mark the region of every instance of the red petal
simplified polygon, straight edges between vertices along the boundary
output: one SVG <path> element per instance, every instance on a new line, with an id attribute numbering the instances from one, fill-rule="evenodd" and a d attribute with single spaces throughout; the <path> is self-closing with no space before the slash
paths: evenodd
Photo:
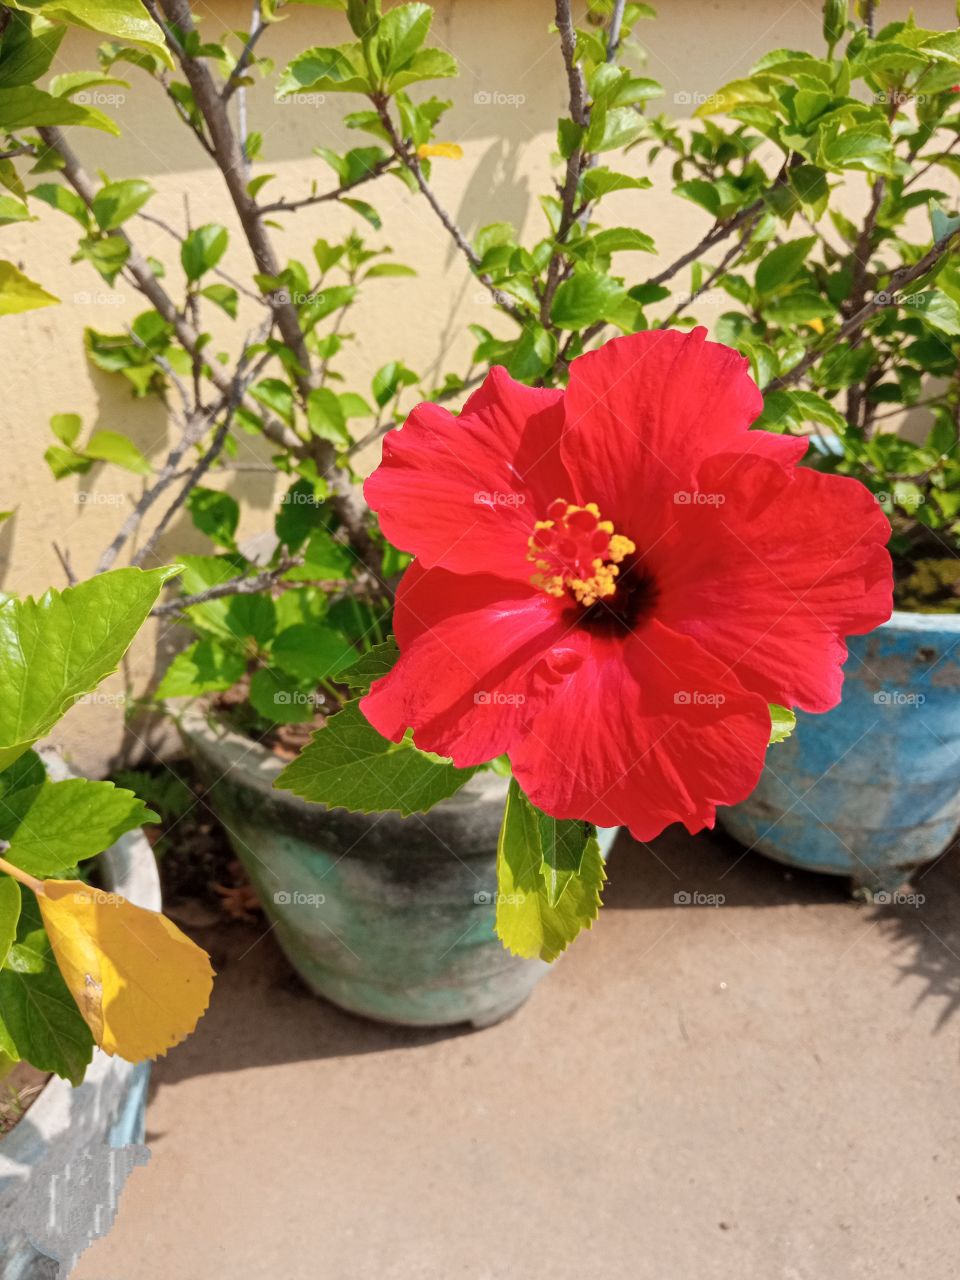
<path id="1" fill-rule="evenodd" d="M 460 768 L 482 763 L 506 752 L 549 694 L 553 673 L 546 655 L 566 627 L 559 602 L 529 586 L 479 574 L 460 576 L 441 569 L 425 569 L 416 561 L 405 573 L 396 599 L 395 626 L 401 657 L 389 675 L 375 683 L 360 708 L 373 726 L 388 739 L 398 742 L 411 726 L 417 747 L 451 757 Z"/>
<path id="2" fill-rule="evenodd" d="M 772 701 L 816 712 L 831 709 L 840 699 L 846 635 L 868 632 L 891 616 L 893 571 L 886 549 L 890 524 L 868 490 L 855 479 L 820 474 L 807 468 L 787 469 L 763 458 L 729 454 L 712 458 L 701 467 L 697 487 L 700 501 L 677 507 L 672 531 L 654 551 L 654 572 L 661 589 L 656 614 L 662 622 L 695 638 L 731 666 L 742 683 Z"/>
<path id="3" fill-rule="evenodd" d="M 613 340 L 572 362 L 566 395 L 562 455 L 570 473 L 578 482 L 582 501 L 596 501 L 604 518 L 612 520 L 619 531 L 648 545 L 662 525 L 663 514 L 675 491 L 688 489 L 700 459 L 726 448 L 737 448 L 762 408 L 762 396 L 749 376 L 746 359 L 726 346 L 706 341 L 702 327 L 688 334 L 677 330 L 650 331 Z"/>
<path id="4" fill-rule="evenodd" d="M 525 555 L 533 525 L 553 499 L 569 496 L 573 487 L 560 461 L 559 438 L 562 422 L 561 391 L 529 388 L 514 381 L 502 368 L 493 368 L 482 386 L 470 397 L 458 418 L 437 404 L 423 403 L 412 411 L 402 428 L 385 437 L 382 464 L 366 481 L 364 492 L 371 507 L 378 512 L 384 534 L 396 547 L 416 554 L 423 564 L 463 572 L 490 572 L 506 578 L 529 579 L 532 569 Z"/>
<path id="5" fill-rule="evenodd" d="M 530 731 L 510 753 L 515 775 L 531 801 L 555 817 L 587 820 L 606 826 L 625 824 L 639 840 L 652 839 L 673 821 L 682 821 L 692 833 L 714 823 L 716 804 L 732 804 L 748 796 L 760 774 L 771 727 L 765 700 L 744 690 L 731 673 L 699 645 L 653 621 L 631 638 L 577 628 L 566 639 L 583 661 L 558 687 L 548 705 L 533 720 Z"/>

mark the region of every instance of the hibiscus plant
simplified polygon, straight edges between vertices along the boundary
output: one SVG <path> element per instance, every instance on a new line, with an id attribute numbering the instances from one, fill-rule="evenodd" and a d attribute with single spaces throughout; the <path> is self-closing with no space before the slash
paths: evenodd
<path id="1" fill-rule="evenodd" d="M 119 278 L 142 295 L 147 307 L 124 332 L 86 332 L 91 362 L 128 380 L 133 396 L 162 398 L 176 431 L 173 447 L 157 464 L 115 432 L 86 433 L 75 414 L 57 415 L 47 461 L 59 477 L 112 461 L 144 477 L 144 491 L 96 567 L 107 570 L 136 542 L 131 563 L 149 566 L 176 516 L 187 509 L 214 554 L 188 557 L 175 595 L 159 607 L 196 633 L 162 681 L 161 698 L 243 691 L 239 713 L 252 733 L 326 712 L 326 721 L 280 784 L 327 806 L 423 813 L 484 766 L 511 774 L 500 848 L 499 935 L 518 954 L 553 958 L 596 914 L 603 875 L 593 825 L 626 825 L 643 840 L 679 820 L 695 832 L 753 788 L 769 741 L 788 731 L 793 706 L 822 712 L 839 700 L 845 636 L 878 626 L 891 612 L 890 548 L 895 554 L 899 603 L 954 609 L 958 514 L 956 337 L 960 336 L 960 224 L 950 186 L 958 173 L 960 34 L 880 21 L 873 0 L 825 0 L 820 47 L 765 53 L 747 76 L 724 86 L 689 86 L 672 105 L 696 107 L 690 120 L 654 112 L 662 87 L 646 74 L 634 28 L 653 13 L 647 4 L 588 0 L 579 26 L 567 0 L 554 0 L 555 39 L 569 104 L 557 127 L 557 174 L 531 239 L 503 220 L 467 234 L 438 199 L 430 169 L 460 156 L 437 82 L 457 76 L 455 57 L 429 45 L 430 5 L 329 0 L 343 15 L 345 43 L 306 49 L 275 75 L 276 98 L 343 95 L 358 145 L 340 153 L 323 146 L 301 185 L 278 195 L 266 137 L 248 128 L 247 86 L 275 72 L 264 50 L 294 1 L 261 0 L 249 31 L 221 36 L 183 0 L 150 0 L 157 43 L 105 45 L 99 72 L 52 79 L 48 92 L 68 104 L 81 86 L 115 83 L 118 73 L 152 77 L 223 183 L 236 213 L 231 226 L 158 223 L 147 181 L 86 172 L 58 120 L 26 134 L 4 119 L 19 165 L 43 176 L 28 192 L 79 224 L 78 255 L 110 285 Z M 491 327 L 472 325 L 472 363 L 433 380 L 385 351 L 368 389 L 347 388 L 343 372 L 355 302 L 384 276 L 408 274 L 379 241 L 378 183 L 407 185 L 491 301 Z M 285 488 L 269 542 L 238 542 L 240 503 L 211 482 L 243 472 L 251 438 L 267 441 Z M 705 214 L 703 236 L 673 262 L 663 261 L 643 224 L 671 198 L 694 202 Z M 318 228 L 310 264 L 282 258 L 276 231 L 305 218 Z M 357 452 L 383 436 L 383 461 L 359 496 Z M 227 276 L 221 262 L 232 236 L 249 251 L 249 272 Z M 352 211 L 357 228 L 332 238 L 323 215 L 332 204 Z M 146 226 L 170 238 L 165 262 L 137 246 Z M 921 439 L 888 430 L 892 413 L 919 413 Z M 237 322 L 233 346 L 212 335 L 211 310 Z M 859 185 L 866 212 L 851 218 Z"/>

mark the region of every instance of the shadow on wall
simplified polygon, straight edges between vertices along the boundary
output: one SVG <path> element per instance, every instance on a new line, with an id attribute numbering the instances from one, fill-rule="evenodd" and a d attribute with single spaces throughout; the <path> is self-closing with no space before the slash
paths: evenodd
<path id="1" fill-rule="evenodd" d="M 17 517 L 17 513 L 15 509 L 12 515 L 0 523 L 0 589 L 2 589 L 7 579 L 13 559 L 13 550 L 15 542 L 15 529 Z"/>

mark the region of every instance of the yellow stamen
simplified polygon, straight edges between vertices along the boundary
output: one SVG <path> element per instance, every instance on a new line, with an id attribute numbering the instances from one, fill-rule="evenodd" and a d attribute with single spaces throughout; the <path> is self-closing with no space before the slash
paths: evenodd
<path id="1" fill-rule="evenodd" d="M 537 569 L 531 580 L 537 588 L 558 599 L 569 593 L 577 603 L 586 608 L 616 593 L 620 564 L 637 549 L 634 542 L 624 535 L 615 533 L 612 522 L 600 520 L 599 508 L 594 502 L 579 506 L 559 499 L 550 504 L 548 519 L 537 521 L 529 541 L 528 557 Z"/>

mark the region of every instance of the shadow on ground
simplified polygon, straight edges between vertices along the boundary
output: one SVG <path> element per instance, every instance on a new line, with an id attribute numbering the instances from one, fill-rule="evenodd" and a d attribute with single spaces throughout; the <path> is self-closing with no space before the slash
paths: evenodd
<path id="1" fill-rule="evenodd" d="M 787 868 L 756 853 L 748 853 L 723 834 L 712 833 L 692 838 L 679 829 L 643 845 L 622 834 L 611 856 L 604 911 L 597 928 L 602 931 L 605 917 L 614 912 L 699 912 L 715 910 L 719 898 L 724 909 L 830 907 L 862 913 L 865 928 L 878 928 L 890 937 L 898 962 L 890 977 L 894 985 L 919 976 L 923 981 L 915 1002 L 941 1001 L 938 1029 L 960 1008 L 960 887 L 955 850 L 915 877 L 911 888 L 924 899 L 917 906 L 908 900 L 888 906 L 852 905 L 844 879 Z M 154 1071 L 153 1091 L 195 1076 L 294 1062 L 419 1049 L 443 1040 L 474 1035 L 470 1028 L 416 1029 L 381 1025 L 353 1015 L 311 995 L 301 983 L 264 924 L 223 924 L 193 931 L 195 938 L 211 952 L 217 975 L 211 1007 L 194 1035 Z"/>

